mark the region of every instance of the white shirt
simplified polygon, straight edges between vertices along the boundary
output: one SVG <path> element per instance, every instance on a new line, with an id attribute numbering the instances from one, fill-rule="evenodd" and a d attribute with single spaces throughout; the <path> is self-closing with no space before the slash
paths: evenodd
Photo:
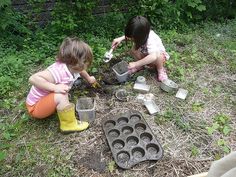
<path id="1" fill-rule="evenodd" d="M 164 46 L 163 45 L 161 38 L 152 30 L 151 29 L 146 43 L 147 44 L 145 44 L 138 49 L 141 53 L 146 54 L 150 54 L 154 52 L 164 52 L 166 51 Z"/>

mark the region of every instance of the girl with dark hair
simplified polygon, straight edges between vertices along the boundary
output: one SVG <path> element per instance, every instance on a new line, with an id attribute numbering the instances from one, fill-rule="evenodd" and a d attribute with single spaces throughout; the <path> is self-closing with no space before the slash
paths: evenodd
<path id="1" fill-rule="evenodd" d="M 137 16 L 132 18 L 128 21 L 128 22 L 125 28 L 125 35 L 114 39 L 112 43 L 112 48 L 115 49 L 122 41 L 127 40 L 125 41 L 130 40 L 134 42 L 134 46 L 131 50 L 131 55 L 135 58 L 136 62 L 130 62 L 128 67 L 130 71 L 130 73 L 133 73 L 139 70 L 144 66 L 146 65 L 153 66 L 155 67 L 158 73 L 158 75 L 157 80 L 162 81 L 168 78 L 164 66 L 165 61 L 169 59 L 169 56 L 164 47 L 162 41 L 158 35 L 152 30 L 150 28 L 150 24 L 148 20 L 144 17 L 142 16 Z"/>

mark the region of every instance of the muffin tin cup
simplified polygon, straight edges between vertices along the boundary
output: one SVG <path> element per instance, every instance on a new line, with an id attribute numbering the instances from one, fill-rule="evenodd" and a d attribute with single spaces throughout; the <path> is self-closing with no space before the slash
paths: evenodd
<path id="1" fill-rule="evenodd" d="M 122 114 L 118 115 L 111 119 L 107 120 L 103 123 L 103 129 L 110 148 L 115 161 L 118 166 L 124 169 L 128 169 L 139 163 L 143 161 L 150 160 L 158 160 L 162 158 L 163 154 L 163 150 L 160 144 L 155 137 L 150 128 L 142 116 L 140 112 L 136 111 L 129 111 Z"/>

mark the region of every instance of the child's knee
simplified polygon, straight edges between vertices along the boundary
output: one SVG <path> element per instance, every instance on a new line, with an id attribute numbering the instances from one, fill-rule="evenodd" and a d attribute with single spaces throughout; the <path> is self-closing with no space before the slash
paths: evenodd
<path id="1" fill-rule="evenodd" d="M 157 55 L 157 57 L 156 62 L 155 60 L 156 65 L 163 65 L 165 63 L 166 59 L 164 55 L 160 53 L 160 54 Z"/>
<path id="2" fill-rule="evenodd" d="M 56 104 L 59 104 L 63 102 L 69 102 L 69 100 L 68 93 L 63 94 L 65 93 L 55 93 L 55 97 L 54 97 Z"/>

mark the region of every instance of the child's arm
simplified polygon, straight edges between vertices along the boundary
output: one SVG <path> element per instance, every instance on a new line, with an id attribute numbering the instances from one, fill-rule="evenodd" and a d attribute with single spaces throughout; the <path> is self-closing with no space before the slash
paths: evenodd
<path id="1" fill-rule="evenodd" d="M 38 88 L 52 92 L 61 93 L 65 93 L 69 91 L 69 86 L 64 84 L 55 84 L 55 81 L 52 75 L 48 70 L 44 70 L 34 74 L 29 78 L 29 82 L 33 85 Z"/>
<path id="2" fill-rule="evenodd" d="M 95 77 L 94 76 L 90 76 L 87 72 L 88 71 L 84 70 L 80 72 L 81 77 L 82 77 L 86 80 L 91 84 L 95 83 L 96 81 Z"/>
<path id="3" fill-rule="evenodd" d="M 152 53 L 148 55 L 142 59 L 139 60 L 135 62 L 130 62 L 128 68 L 128 69 L 132 69 L 146 65 L 151 63 L 155 61 L 160 55 L 158 52 L 154 52 L 156 53 Z"/>
<path id="4" fill-rule="evenodd" d="M 112 46 L 111 46 L 114 50 L 124 39 L 125 41 L 125 36 L 120 36 L 122 37 L 115 38 L 112 43 Z"/>

